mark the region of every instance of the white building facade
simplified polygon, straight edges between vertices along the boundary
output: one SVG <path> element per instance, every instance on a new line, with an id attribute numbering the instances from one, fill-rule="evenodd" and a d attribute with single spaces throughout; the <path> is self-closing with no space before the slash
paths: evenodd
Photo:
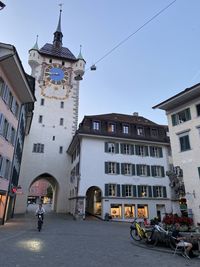
<path id="1" fill-rule="evenodd" d="M 185 188 L 185 197 L 187 201 L 188 213 L 191 217 L 192 215 L 195 223 L 200 222 L 200 148 L 199 143 L 200 145 L 200 83 L 190 88 L 188 88 L 178 94 L 155 106 L 154 108 L 159 108 L 166 111 L 168 121 L 170 138 L 172 152 L 173 162 L 175 166 L 178 166 L 182 169 Z"/>
<path id="2" fill-rule="evenodd" d="M 169 140 L 166 134 L 166 127 L 158 125 L 136 114 L 132 116 L 120 114 L 103 114 L 105 115 L 85 116 L 69 147 L 68 152 L 71 158 L 71 173 L 69 198 L 70 206 L 70 214 L 78 213 L 83 215 L 92 214 L 104 219 L 107 213 L 115 220 L 132 220 L 134 217 L 152 219 L 157 216 L 161 221 L 165 214 L 172 212 L 171 191 L 169 185 L 169 179 L 165 174 L 169 167 L 168 155 L 169 147 Z"/>
<path id="3" fill-rule="evenodd" d="M 27 198 L 30 187 L 34 182 L 42 178 L 50 182 L 52 186 L 54 194 L 53 203 L 53 210 L 57 212 L 65 212 L 68 210 L 67 203 L 67 184 L 68 166 L 69 162 L 66 151 L 77 128 L 78 116 L 79 92 L 79 82 L 82 78 L 84 72 L 85 62 L 81 55 L 81 51 L 77 58 L 72 54 L 68 48 L 62 46 L 61 15 L 61 10 L 58 25 L 54 35 L 53 44 L 47 43 L 39 50 L 37 42 L 29 52 L 29 63 L 32 69 L 32 76 L 34 76 L 36 81 L 36 89 L 35 94 L 37 101 L 35 105 L 34 113 L 31 130 L 25 141 L 24 150 L 20 175 L 20 182 L 24 194 L 18 195 L 15 207 L 15 213 L 24 213 L 26 210 Z"/>

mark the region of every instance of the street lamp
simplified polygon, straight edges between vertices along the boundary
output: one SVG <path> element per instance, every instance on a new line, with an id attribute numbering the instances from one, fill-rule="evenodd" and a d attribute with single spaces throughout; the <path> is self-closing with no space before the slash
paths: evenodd
<path id="1" fill-rule="evenodd" d="M 6 5 L 1 1 L 0 2 L 0 10 L 2 10 Z"/>

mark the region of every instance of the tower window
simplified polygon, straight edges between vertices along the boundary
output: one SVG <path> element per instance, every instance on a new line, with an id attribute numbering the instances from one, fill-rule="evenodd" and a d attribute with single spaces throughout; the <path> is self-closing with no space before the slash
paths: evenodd
<path id="1" fill-rule="evenodd" d="M 52 63 L 52 59 L 49 59 L 49 63 Z"/>
<path id="2" fill-rule="evenodd" d="M 64 102 L 62 100 L 60 103 L 60 108 L 64 108 Z"/>
<path id="3" fill-rule="evenodd" d="M 53 136 L 52 140 L 55 141 L 55 136 Z"/>
<path id="4" fill-rule="evenodd" d="M 62 154 L 63 152 L 63 147 L 61 145 L 59 148 L 59 153 Z"/>
<path id="5" fill-rule="evenodd" d="M 63 62 L 62 60 L 62 66 L 66 65 L 65 64 L 64 60 Z"/>
<path id="6" fill-rule="evenodd" d="M 44 116 L 40 115 L 39 116 L 38 122 L 41 123 L 42 123 L 43 119 L 43 117 Z"/>
<path id="7" fill-rule="evenodd" d="M 41 98 L 40 106 L 41 104 L 43 107 L 44 103 L 44 98 Z"/>
<path id="8" fill-rule="evenodd" d="M 60 118 L 60 125 L 63 125 L 64 121 L 64 119 L 62 118 Z"/>

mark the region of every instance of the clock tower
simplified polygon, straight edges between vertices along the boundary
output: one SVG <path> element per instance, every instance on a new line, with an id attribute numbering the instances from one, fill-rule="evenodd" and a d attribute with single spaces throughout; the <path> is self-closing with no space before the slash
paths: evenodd
<path id="1" fill-rule="evenodd" d="M 53 200 L 52 207 L 55 212 L 68 212 L 68 179 L 70 175 L 68 166 L 70 160 L 66 152 L 69 145 L 77 128 L 78 118 L 79 96 L 79 83 L 84 73 L 85 61 L 80 53 L 76 58 L 69 49 L 63 46 L 62 41 L 63 35 L 61 29 L 61 18 L 62 10 L 60 10 L 58 25 L 54 34 L 53 43 L 47 43 L 39 50 L 37 39 L 34 46 L 29 52 L 29 65 L 31 66 L 32 74 L 36 81 L 35 90 L 35 95 L 37 100 L 35 103 L 34 114 L 30 131 L 26 136 L 24 146 L 19 180 L 19 184 L 22 188 L 22 194 L 16 196 L 15 213 L 23 213 L 26 211 L 27 201 L 31 185 L 41 179 L 45 179 L 51 184 L 53 191 Z"/>

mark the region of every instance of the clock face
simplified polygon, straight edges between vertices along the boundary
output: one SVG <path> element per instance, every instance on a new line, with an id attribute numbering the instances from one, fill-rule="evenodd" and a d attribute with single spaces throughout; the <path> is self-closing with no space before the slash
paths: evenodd
<path id="1" fill-rule="evenodd" d="M 69 94 L 71 91 L 72 86 L 71 81 L 72 72 L 72 68 L 63 66 L 57 63 L 52 63 L 54 64 L 44 66 L 43 82 L 41 86 L 41 93 L 44 97 L 56 99 L 61 100 L 68 98 Z"/>

